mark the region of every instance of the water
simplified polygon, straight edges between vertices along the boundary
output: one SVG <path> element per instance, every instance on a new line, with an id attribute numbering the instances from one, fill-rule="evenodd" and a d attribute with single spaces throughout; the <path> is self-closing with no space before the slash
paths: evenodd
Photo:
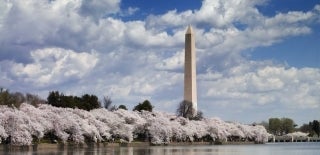
<path id="1" fill-rule="evenodd" d="M 271 144 L 257 145 L 214 145 L 192 146 L 161 146 L 139 147 L 104 147 L 100 146 L 84 147 L 57 147 L 33 148 L 29 148 L 9 149 L 1 145 L 0 152 L 1 155 L 69 155 L 73 154 L 82 155 L 144 155 L 320 155 L 320 143 L 269 143 Z"/>

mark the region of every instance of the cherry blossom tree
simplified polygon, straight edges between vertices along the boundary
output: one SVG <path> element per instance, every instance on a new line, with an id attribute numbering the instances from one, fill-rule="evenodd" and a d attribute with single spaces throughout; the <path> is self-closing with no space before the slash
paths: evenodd
<path id="1" fill-rule="evenodd" d="M 258 142 L 262 143 L 267 141 L 269 135 L 263 126 L 255 125 L 256 126 L 225 122 L 218 118 L 204 118 L 198 121 L 189 119 L 169 113 L 156 111 L 129 111 L 121 109 L 110 111 L 104 108 L 94 109 L 89 111 L 78 109 L 56 107 L 46 104 L 41 104 L 35 107 L 30 104 L 24 103 L 18 108 L 13 108 L 3 105 L 0 108 L 0 142 L 6 142 L 15 145 L 30 145 L 33 143 L 38 143 L 41 139 L 50 137 L 55 141 L 61 143 L 73 142 L 74 143 L 101 142 L 125 142 L 129 143 L 136 139 L 145 141 L 149 141 L 154 144 L 167 144 L 173 142 L 216 141 L 224 141 L 233 140 L 235 137 L 239 139 Z"/>

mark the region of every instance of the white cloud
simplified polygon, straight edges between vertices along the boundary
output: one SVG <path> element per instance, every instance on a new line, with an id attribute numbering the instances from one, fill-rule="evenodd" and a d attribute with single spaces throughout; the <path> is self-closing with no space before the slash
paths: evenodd
<path id="1" fill-rule="evenodd" d="M 121 38 L 125 27 L 122 21 L 110 18 L 103 18 L 94 19 L 90 17 L 88 18 L 89 13 L 95 13 L 89 11 L 112 11 L 110 8 L 116 8 L 119 2 L 118 0 L 114 1 L 107 0 L 103 1 L 92 1 L 70 0 L 44 1 L 33 1 L 28 0 L 24 1 L 8 1 L 2 2 L 7 4 L 7 12 L 0 22 L 3 26 L 0 29 L 0 41 L 6 46 L 10 47 L 15 46 L 22 47 L 21 50 L 26 50 L 23 52 L 28 52 L 31 50 L 46 47 L 61 47 L 78 51 L 88 51 L 94 48 L 98 48 L 101 49 L 106 47 L 109 48 L 119 45 L 123 39 Z M 89 10 L 85 16 L 79 13 L 82 6 L 88 3 Z M 99 9 L 95 10 L 94 7 L 99 7 Z M 106 44 L 107 41 L 110 44 Z"/>
<path id="2" fill-rule="evenodd" d="M 259 0 L 253 0 L 241 1 L 237 0 L 225 1 L 219 0 L 221 1 L 216 1 L 204 0 L 202 4 L 203 4 L 199 11 L 198 10 L 195 14 L 195 20 L 198 22 L 211 24 L 216 27 L 228 27 L 236 22 L 250 23 L 254 23 L 255 22 L 261 18 L 261 16 L 259 12 L 255 7 L 256 5 L 261 4 L 265 1 Z"/>
<path id="3" fill-rule="evenodd" d="M 122 0 L 83 0 L 79 3 L 81 3 L 80 11 L 82 15 L 93 17 L 94 19 L 98 19 L 103 17 L 109 14 L 114 14 L 119 12 L 120 10 L 120 1 Z"/>
<path id="4" fill-rule="evenodd" d="M 193 17 L 193 12 L 189 10 L 181 13 L 178 13 L 177 10 L 173 10 L 169 11 L 165 14 L 160 16 L 156 16 L 152 15 L 148 17 L 147 22 L 148 27 L 159 27 L 176 26 L 186 25 L 190 24 L 190 21 Z M 188 18 L 189 20 L 187 20 Z"/>
<path id="5" fill-rule="evenodd" d="M 249 0 L 245 1 L 233 0 L 226 1 L 220 0 L 215 1 L 209 0 L 204 0 L 202 3 L 202 7 L 198 10 L 193 11 L 189 10 L 179 13 L 175 10 L 170 11 L 163 15 L 155 16 L 150 16 L 147 21 L 149 26 L 156 26 L 158 25 L 163 26 L 167 25 L 168 26 L 179 26 L 183 25 L 185 26 L 189 24 L 200 24 L 208 25 L 208 24 L 217 28 L 221 28 L 233 26 L 232 25 L 237 22 L 242 22 L 246 24 L 252 24 L 264 18 L 255 7 L 256 5 L 260 5 L 264 3 L 264 0 Z"/>
<path id="6" fill-rule="evenodd" d="M 1 30 L 3 23 L 4 20 L 6 19 L 8 12 L 12 6 L 13 5 L 3 2 L 5 1 L 0 1 L 0 30 Z"/>
<path id="7" fill-rule="evenodd" d="M 124 13 L 128 15 L 135 13 L 139 9 L 132 7 L 125 10 L 120 10 L 120 0 L 89 1 L 81 0 L 60 0 L 52 1 L 14 0 L 10 1 L 0 0 L 0 62 L 1 84 L 26 91 L 34 90 L 45 91 L 47 96 L 48 89 L 55 89 L 75 94 L 91 93 L 110 96 L 121 104 L 135 104 L 146 98 L 152 98 L 158 108 L 162 110 L 171 110 L 176 107 L 177 101 L 182 100 L 183 71 L 183 45 L 186 26 L 192 23 L 196 34 L 199 92 L 199 105 L 207 105 L 206 110 L 214 110 L 213 104 L 235 105 L 239 107 L 248 108 L 259 105 L 264 106 L 280 104 L 286 107 L 319 108 L 319 96 L 313 92 L 319 92 L 319 70 L 315 68 L 304 68 L 284 67 L 269 61 L 255 62 L 244 56 L 250 53 L 251 49 L 263 46 L 270 46 L 291 37 L 311 34 L 313 30 L 312 24 L 319 20 L 319 4 L 312 10 L 304 12 L 292 11 L 285 13 L 278 13 L 274 16 L 265 16 L 256 7 L 260 5 L 267 5 L 265 0 L 248 0 L 244 1 L 234 0 L 227 1 L 221 0 L 203 0 L 201 8 L 194 10 L 185 10 L 180 12 L 173 10 L 161 15 L 151 15 L 143 20 L 123 21 L 120 16 Z M 111 14 L 121 15 L 115 19 Z M 166 103 L 166 107 L 161 106 L 161 102 Z"/>
<path id="8" fill-rule="evenodd" d="M 30 82 L 36 86 L 44 86 L 50 84 L 50 85 L 55 84 L 59 84 L 74 78 L 81 78 L 90 72 L 94 68 L 98 61 L 98 56 L 95 52 L 89 53 L 77 53 L 71 50 L 67 50 L 59 48 L 48 48 L 36 50 L 31 52 L 31 57 L 34 62 L 27 64 L 17 63 L 13 63 L 11 73 L 19 79 L 23 79 L 19 82 Z"/>
<path id="9" fill-rule="evenodd" d="M 285 24 L 299 24 L 297 23 L 306 21 L 310 20 L 313 16 L 317 15 L 312 12 L 305 12 L 307 13 L 295 11 L 293 12 L 289 12 L 285 14 L 281 13 L 277 14 L 275 17 L 268 19 L 265 20 L 265 25 L 266 27 L 271 26 Z"/>
<path id="10" fill-rule="evenodd" d="M 134 15 L 134 14 L 140 10 L 139 8 L 135 7 L 128 7 L 127 10 L 121 10 L 120 15 L 120 16 L 125 17 Z"/>
<path id="11" fill-rule="evenodd" d="M 158 69 L 165 70 L 171 70 L 182 69 L 184 65 L 184 49 L 183 51 L 179 51 L 177 52 L 172 56 L 165 59 L 161 62 L 156 65 L 157 70 Z"/>
<path id="12" fill-rule="evenodd" d="M 269 104 L 280 104 L 288 108 L 292 108 L 297 109 L 302 108 L 311 109 L 320 107 L 320 102 L 319 104 L 320 95 L 313 93 L 320 91 L 319 87 L 320 69 L 306 68 L 298 69 L 293 67 L 287 68 L 280 66 L 266 66 L 264 67 L 260 67 L 246 71 L 237 74 L 225 75 L 221 78 L 208 81 L 200 81 L 201 85 L 207 90 L 205 97 L 220 102 L 220 100 L 229 101 L 230 104 L 238 104 L 239 101 L 244 101 L 251 106 Z"/>
<path id="13" fill-rule="evenodd" d="M 245 49 L 258 47 L 261 46 L 268 46 L 287 37 L 311 33 L 311 30 L 305 23 L 313 20 L 320 13 L 315 13 L 311 11 L 307 12 L 296 12 L 280 13 L 273 17 L 267 17 L 261 14 L 255 6 L 265 4 L 265 0 L 247 1 L 240 1 L 236 0 L 228 1 L 216 1 L 204 0 L 202 6 L 199 10 L 191 11 L 189 10 L 179 13 L 175 10 L 169 12 L 163 15 L 154 16 L 150 16 L 147 21 L 147 25 L 150 27 L 173 27 L 184 26 L 191 24 L 198 26 L 199 28 L 206 27 L 210 27 L 209 31 L 197 30 L 197 43 L 200 47 L 198 48 L 215 49 L 211 51 L 228 52 L 240 52 Z M 243 24 L 245 28 L 238 28 L 237 25 L 239 22 Z"/>

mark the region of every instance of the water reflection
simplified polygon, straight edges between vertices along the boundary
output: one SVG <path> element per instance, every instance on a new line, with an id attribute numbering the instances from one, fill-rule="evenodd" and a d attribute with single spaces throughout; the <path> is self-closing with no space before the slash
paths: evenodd
<path id="1" fill-rule="evenodd" d="M 303 154 L 314 155 L 320 155 L 320 143 L 290 143 L 288 144 L 278 144 L 272 145 L 268 144 L 264 145 L 225 145 L 219 146 L 215 145 L 201 146 L 163 146 L 141 147 L 113 147 L 102 145 L 81 146 L 63 145 L 45 145 L 29 147 L 12 147 L 4 145 L 0 146 L 0 154 L 13 155 L 70 155 L 74 154 L 81 155 L 213 155 L 257 155 L 255 154 L 263 155 L 267 155 L 271 154 L 276 155 L 288 154 L 293 155 Z"/>
<path id="2" fill-rule="evenodd" d="M 154 147 L 145 148 L 135 147 L 129 147 L 125 148 L 125 147 L 120 148 L 120 154 L 127 155 L 192 155 L 199 154 L 196 152 L 201 152 L 197 149 L 193 147 L 189 148 L 185 147 L 180 147 L 174 146 L 176 147 L 166 146 L 156 146 Z"/>

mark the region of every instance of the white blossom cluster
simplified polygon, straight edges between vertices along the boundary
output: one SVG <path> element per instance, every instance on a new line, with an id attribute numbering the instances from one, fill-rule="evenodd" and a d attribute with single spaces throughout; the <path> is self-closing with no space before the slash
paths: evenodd
<path id="1" fill-rule="evenodd" d="M 42 139 L 46 134 L 51 133 L 60 141 L 65 143 L 71 141 L 77 143 L 83 143 L 89 140 L 95 142 L 112 142 L 116 140 L 123 142 L 131 142 L 140 135 L 144 135 L 144 138 L 154 144 L 164 144 L 172 142 L 176 142 L 202 140 L 206 137 L 211 139 L 211 141 L 225 141 L 232 137 L 236 137 L 262 143 L 268 141 L 268 134 L 266 130 L 263 126 L 253 126 L 236 123 L 231 123 L 225 122 L 218 118 L 204 119 L 200 121 L 190 120 L 163 112 L 146 112 L 128 111 L 120 109 L 115 111 L 109 111 L 102 108 L 88 111 L 77 109 L 63 108 L 59 108 L 44 104 L 37 107 L 27 104 L 22 104 L 19 109 L 15 109 L 4 106 L 0 107 L 0 142 L 9 139 L 12 145 L 31 145 L 32 143 Z"/>

